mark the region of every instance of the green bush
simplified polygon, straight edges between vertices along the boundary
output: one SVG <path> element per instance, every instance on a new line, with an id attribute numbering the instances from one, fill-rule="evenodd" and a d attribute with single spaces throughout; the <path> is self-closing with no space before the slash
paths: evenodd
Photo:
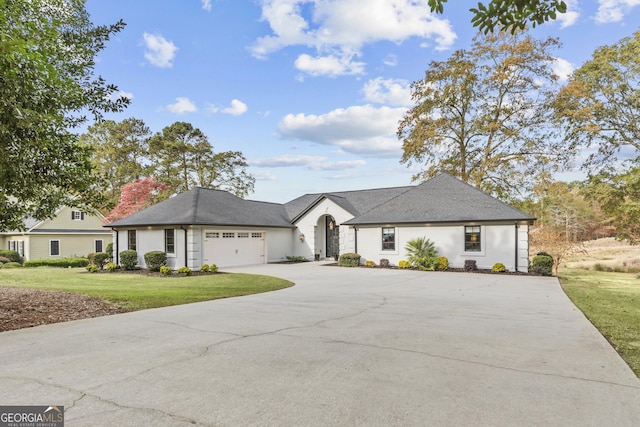
<path id="1" fill-rule="evenodd" d="M 209 272 L 214 273 L 218 272 L 218 266 L 215 264 L 211 264 L 209 267 Z"/>
<path id="2" fill-rule="evenodd" d="M 177 273 L 182 274 L 185 276 L 191 276 L 192 274 L 192 270 L 188 267 L 184 266 L 186 267 L 181 267 L 177 269 Z"/>
<path id="3" fill-rule="evenodd" d="M 344 267 L 355 267 L 359 266 L 361 257 L 361 255 L 353 253 L 344 253 L 339 256 L 338 265 Z"/>
<path id="4" fill-rule="evenodd" d="M 209 265 L 207 264 L 203 264 L 200 269 L 200 272 L 203 273 L 209 272 Z"/>
<path id="5" fill-rule="evenodd" d="M 22 266 L 20 263 L 11 261 L 12 262 L 5 263 L 0 266 L 3 268 L 21 268 Z"/>
<path id="6" fill-rule="evenodd" d="M 24 260 L 23 258 L 17 251 L 9 250 L 0 250 L 0 256 L 2 256 L 8 259 L 12 262 L 16 262 L 20 264 L 24 264 Z"/>
<path id="7" fill-rule="evenodd" d="M 109 272 L 113 272 L 118 268 L 117 264 L 113 263 L 114 262 L 110 262 L 106 264 L 106 268 Z"/>
<path id="8" fill-rule="evenodd" d="M 425 237 L 420 237 L 411 240 L 406 244 L 405 249 L 407 252 L 408 261 L 410 265 L 421 270 L 427 270 L 431 271 L 435 270 L 438 260 L 438 255 L 434 243 Z"/>
<path id="9" fill-rule="evenodd" d="M 159 271 L 160 267 L 166 265 L 167 256 L 165 252 L 161 251 L 152 251 L 144 254 L 145 262 L 148 270 L 153 271 Z"/>
<path id="10" fill-rule="evenodd" d="M 120 260 L 122 267 L 126 270 L 134 270 L 138 261 L 137 251 L 133 250 L 126 250 L 121 252 L 120 253 Z"/>
<path id="11" fill-rule="evenodd" d="M 406 269 L 410 268 L 410 264 L 408 261 L 404 260 L 400 260 L 398 264 L 398 268 L 402 269 Z"/>
<path id="12" fill-rule="evenodd" d="M 367 260 L 366 262 L 365 260 L 364 266 L 367 267 L 375 267 L 376 265 L 376 263 L 375 262 L 371 260 Z"/>
<path id="13" fill-rule="evenodd" d="M 98 267 L 94 264 L 90 264 L 86 266 L 86 270 L 91 273 L 94 273 L 98 271 Z"/>
<path id="14" fill-rule="evenodd" d="M 303 262 L 307 262 L 309 261 L 306 257 L 302 256 L 287 256 L 286 258 L 288 261 L 298 263 Z"/>
<path id="15" fill-rule="evenodd" d="M 94 254 L 94 264 L 100 269 L 104 268 L 104 266 L 108 260 L 109 256 L 107 253 L 103 252 L 99 252 Z"/>
<path id="16" fill-rule="evenodd" d="M 500 263 L 493 264 L 492 271 L 496 273 L 501 273 L 506 271 L 506 268 L 504 264 Z"/>
<path id="17" fill-rule="evenodd" d="M 531 271 L 536 274 L 547 276 L 551 276 L 552 274 L 554 262 L 551 256 L 545 252 L 540 252 L 533 258 L 531 266 Z"/>
<path id="18" fill-rule="evenodd" d="M 108 255 L 109 262 L 113 260 L 113 243 L 108 243 L 104 252 Z"/>
<path id="19" fill-rule="evenodd" d="M 448 258 L 443 256 L 437 258 L 436 269 L 441 271 L 445 271 L 449 269 L 449 265 Z"/>
<path id="20" fill-rule="evenodd" d="M 65 268 L 74 267 L 85 267 L 90 264 L 88 258 L 76 257 L 74 258 L 48 259 L 34 260 L 25 262 L 25 267 L 38 267 L 45 266 Z"/>
<path id="21" fill-rule="evenodd" d="M 161 275 L 164 276 L 168 276 L 172 274 L 172 270 L 171 267 L 167 266 L 161 266 L 159 269 Z"/>

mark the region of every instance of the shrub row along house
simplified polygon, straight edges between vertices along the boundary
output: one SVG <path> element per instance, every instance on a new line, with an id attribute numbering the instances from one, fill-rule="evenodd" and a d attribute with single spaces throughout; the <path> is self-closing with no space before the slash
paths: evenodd
<path id="1" fill-rule="evenodd" d="M 354 252 L 362 255 L 362 261 L 388 259 L 393 266 L 406 257 L 404 247 L 408 241 L 417 237 L 426 237 L 434 242 L 439 255 L 448 257 L 451 268 L 462 268 L 466 260 L 475 260 L 479 268 L 490 268 L 496 263 L 502 263 L 511 271 L 528 271 L 528 228 L 536 219 L 496 199 L 444 172 L 418 186 L 412 186 L 304 195 L 284 204 L 262 202 L 241 199 L 225 191 L 197 188 L 175 196 L 139 212 L 105 226 L 112 229 L 116 262 L 118 252 L 130 249 L 137 250 L 139 265 L 144 266 L 144 253 L 159 250 L 167 253 L 167 264 L 173 268 L 184 266 L 197 269 L 203 264 L 215 264 L 225 267 L 283 261 L 289 256 L 320 260 L 337 258 L 339 254 Z"/>

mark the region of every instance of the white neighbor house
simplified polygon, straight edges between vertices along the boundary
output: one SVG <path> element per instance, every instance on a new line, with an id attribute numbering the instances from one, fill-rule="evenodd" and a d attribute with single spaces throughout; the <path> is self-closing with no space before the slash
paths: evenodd
<path id="1" fill-rule="evenodd" d="M 144 266 L 143 254 L 158 250 L 167 252 L 169 266 L 175 268 L 186 266 L 196 270 L 203 264 L 214 264 L 224 267 L 283 261 L 288 256 L 303 256 L 312 260 L 332 259 L 343 253 L 356 252 L 362 256 L 361 262 L 371 260 L 378 264 L 381 259 L 388 259 L 393 266 L 406 257 L 405 244 L 415 237 L 426 237 L 434 242 L 439 255 L 448 257 L 451 268 L 463 268 L 465 260 L 476 260 L 478 268 L 490 268 L 496 263 L 501 262 L 511 271 L 528 271 L 528 230 L 534 218 L 492 197 L 444 172 L 421 185 L 413 186 L 304 195 L 285 204 L 268 203 L 241 199 L 225 191 L 197 188 L 173 197 L 135 214 L 107 225 L 113 231 L 115 259 L 122 250 L 136 249 L 139 265 Z"/>

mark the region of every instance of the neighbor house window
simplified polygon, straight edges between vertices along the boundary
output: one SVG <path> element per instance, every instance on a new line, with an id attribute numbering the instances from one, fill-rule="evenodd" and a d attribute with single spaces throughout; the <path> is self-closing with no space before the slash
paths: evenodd
<path id="1" fill-rule="evenodd" d="M 165 252 L 168 254 L 174 254 L 175 252 L 175 230 L 173 229 L 165 229 L 164 231 L 165 247 Z"/>
<path id="2" fill-rule="evenodd" d="M 95 240 L 95 251 L 96 253 L 101 252 L 103 252 L 103 241 L 101 240 Z"/>
<path id="3" fill-rule="evenodd" d="M 382 228 L 382 250 L 395 250 L 395 228 Z"/>
<path id="4" fill-rule="evenodd" d="M 465 252 L 481 252 L 481 232 L 480 234 L 481 226 L 465 226 Z"/>
<path id="5" fill-rule="evenodd" d="M 16 249 L 16 241 L 15 241 L 12 240 L 8 242 L 8 249 L 12 251 L 15 251 Z"/>
<path id="6" fill-rule="evenodd" d="M 136 250 L 136 230 L 128 230 L 127 237 L 128 235 L 128 249 L 131 250 Z"/>
<path id="7" fill-rule="evenodd" d="M 24 241 L 18 241 L 17 252 L 18 252 L 20 256 L 24 256 Z"/>
<path id="8" fill-rule="evenodd" d="M 59 240 L 51 240 L 50 243 L 50 255 L 53 256 L 59 256 L 60 254 L 60 244 Z"/>
<path id="9" fill-rule="evenodd" d="M 84 212 L 80 211 L 75 211 L 75 210 L 71 212 L 71 219 L 74 220 L 84 220 Z"/>

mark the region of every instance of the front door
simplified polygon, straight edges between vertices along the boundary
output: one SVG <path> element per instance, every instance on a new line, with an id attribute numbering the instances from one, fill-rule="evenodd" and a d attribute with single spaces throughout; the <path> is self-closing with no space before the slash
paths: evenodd
<path id="1" fill-rule="evenodd" d="M 332 216 L 325 217 L 326 221 L 326 256 L 329 258 L 337 258 L 339 254 L 339 227 Z"/>

